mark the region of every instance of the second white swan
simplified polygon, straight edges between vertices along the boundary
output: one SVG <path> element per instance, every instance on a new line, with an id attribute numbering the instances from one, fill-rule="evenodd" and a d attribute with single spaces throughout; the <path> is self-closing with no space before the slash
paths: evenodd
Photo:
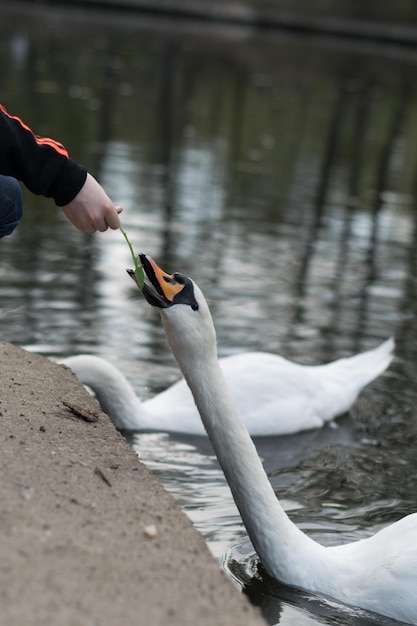
<path id="1" fill-rule="evenodd" d="M 290 361 L 278 355 L 262 352 L 247 352 L 220 359 L 220 365 L 247 428 L 252 436 L 283 435 L 321 427 L 349 410 L 364 387 L 386 370 L 393 358 L 394 340 L 388 339 L 376 348 L 351 357 L 339 359 L 325 365 L 307 366 Z M 82 383 L 88 386 L 95 394 L 102 408 L 109 416 L 117 428 L 128 431 L 138 431 L 149 430 L 204 435 L 205 431 L 200 419 L 189 388 L 183 379 L 146 401 L 141 401 L 125 376 L 110 362 L 94 355 L 82 354 L 59 361 L 72 369 Z"/>

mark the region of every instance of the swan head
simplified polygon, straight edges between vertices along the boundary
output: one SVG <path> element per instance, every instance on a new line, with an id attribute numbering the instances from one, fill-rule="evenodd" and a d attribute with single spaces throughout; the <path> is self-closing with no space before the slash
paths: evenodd
<path id="1" fill-rule="evenodd" d="M 192 279 L 178 272 L 170 275 L 161 269 L 151 257 L 145 254 L 140 254 L 139 257 L 143 267 L 147 280 L 143 286 L 142 292 L 149 305 L 159 309 L 168 342 L 172 351 L 178 360 L 182 354 L 187 354 L 189 359 L 191 354 L 207 356 L 211 353 L 216 354 L 216 334 L 208 305 L 200 289 Z M 127 270 L 130 277 L 137 283 L 134 270 Z"/>

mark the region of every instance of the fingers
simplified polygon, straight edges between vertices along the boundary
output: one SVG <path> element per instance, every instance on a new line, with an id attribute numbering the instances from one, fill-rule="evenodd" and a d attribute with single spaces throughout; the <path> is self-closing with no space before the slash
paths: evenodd
<path id="1" fill-rule="evenodd" d="M 90 224 L 84 226 L 86 231 L 90 233 L 101 232 L 105 232 L 109 228 L 115 230 L 120 227 L 120 221 L 119 214 L 123 211 L 122 207 L 116 207 L 117 213 L 113 212 L 107 214 L 96 219 Z"/>
<path id="2" fill-rule="evenodd" d="M 91 223 L 75 224 L 78 229 L 88 233 L 93 234 L 98 231 L 103 232 L 107 231 L 109 227 L 114 230 L 118 229 L 120 225 L 120 220 L 117 214 L 112 213 L 105 217 L 101 217 L 93 220 Z"/>
<path id="3" fill-rule="evenodd" d="M 112 206 L 104 208 L 95 215 L 91 214 L 89 218 L 86 216 L 82 223 L 74 224 L 79 229 L 92 234 L 98 231 L 103 232 L 107 231 L 109 227 L 114 230 L 119 228 L 120 224 L 120 220 L 119 215 L 123 209 L 120 207 L 115 207 Z"/>
<path id="4" fill-rule="evenodd" d="M 122 211 L 122 207 L 116 207 L 116 212 L 112 211 L 112 212 L 105 215 L 106 230 L 108 226 L 109 227 L 114 230 L 118 229 L 120 226 L 120 220 L 119 215 Z"/>

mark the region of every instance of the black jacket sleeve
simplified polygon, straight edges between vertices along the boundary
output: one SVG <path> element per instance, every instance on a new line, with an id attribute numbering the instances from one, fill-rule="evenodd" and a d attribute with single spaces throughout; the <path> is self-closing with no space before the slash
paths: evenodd
<path id="1" fill-rule="evenodd" d="M 86 180 L 87 172 L 85 168 L 71 159 L 65 147 L 58 142 L 52 139 L 35 135 L 32 130 L 17 117 L 10 115 L 6 110 L 4 106 L 0 104 L 0 173 L 5 175 L 12 176 L 19 180 L 33 193 L 53 198 L 58 206 L 63 206 L 69 203 L 78 193 Z"/>

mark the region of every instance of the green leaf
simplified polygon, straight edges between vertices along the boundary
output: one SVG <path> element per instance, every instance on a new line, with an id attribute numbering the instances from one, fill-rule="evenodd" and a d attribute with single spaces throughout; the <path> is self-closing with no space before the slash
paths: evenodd
<path id="1" fill-rule="evenodd" d="M 133 248 L 130 242 L 124 229 L 120 225 L 119 229 L 123 235 L 128 245 L 134 264 L 134 272 L 137 283 L 140 290 L 142 291 L 144 284 L 145 280 L 143 266 L 138 263 L 138 257 L 134 253 Z"/>

